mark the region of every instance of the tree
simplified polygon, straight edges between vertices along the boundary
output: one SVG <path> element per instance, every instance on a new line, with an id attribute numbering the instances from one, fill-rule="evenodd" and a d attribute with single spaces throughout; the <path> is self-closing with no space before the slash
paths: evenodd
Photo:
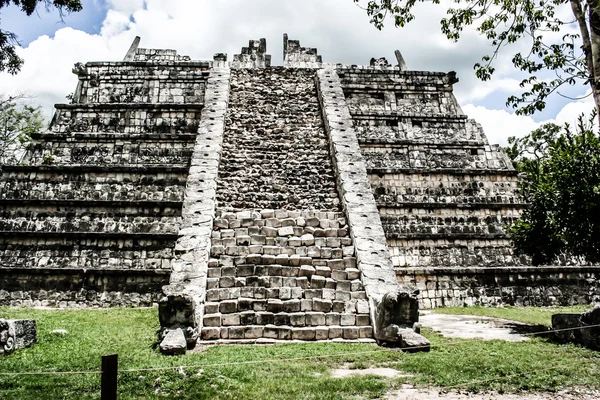
<path id="1" fill-rule="evenodd" d="M 597 116 L 594 112 L 587 122 L 580 115 L 575 131 L 567 124 L 562 128 L 554 124 L 546 124 L 525 137 L 518 139 L 513 137 L 509 138 L 508 154 L 514 161 L 516 168 L 525 174 L 520 184 L 521 195 L 529 205 L 520 218 L 510 229 L 516 252 L 530 255 L 534 265 L 554 263 L 558 257 L 576 258 L 592 263 L 600 263 L 600 180 L 600 136 L 593 131 L 593 122 Z"/>
<path id="2" fill-rule="evenodd" d="M 484 81 L 489 80 L 494 72 L 493 63 L 504 45 L 530 40 L 531 46 L 528 54 L 516 53 L 512 59 L 513 66 L 528 75 L 520 83 L 524 93 L 508 97 L 507 105 L 517 109 L 517 114 L 531 114 L 544 108 L 546 98 L 563 86 L 581 83 L 590 85 L 597 109 L 600 109 L 600 1 L 596 0 L 454 0 L 455 8 L 448 8 L 447 17 L 441 20 L 441 31 L 452 41 L 459 41 L 462 29 L 473 25 L 482 36 L 489 40 L 493 50 L 474 66 L 477 77 Z M 374 25 L 380 30 L 386 18 L 392 17 L 397 27 L 403 27 L 414 19 L 413 9 L 417 3 L 428 1 L 439 5 L 441 0 L 352 0 L 356 3 L 363 4 Z M 559 19 L 559 7 L 570 6 L 573 20 Z M 539 74 L 549 70 L 555 74 L 552 79 L 546 79 Z M 565 27 L 578 27 L 579 34 L 566 32 Z M 555 39 L 562 33 L 562 40 Z"/>
<path id="3" fill-rule="evenodd" d="M 42 130 L 44 122 L 41 114 L 40 107 L 35 107 L 19 102 L 27 96 L 22 95 L 18 95 L 10 97 L 0 95 L 0 165 L 13 164 L 19 162 L 28 144 L 31 140 L 31 135 Z"/>
<path id="4" fill-rule="evenodd" d="M 19 7 L 25 14 L 29 16 L 33 14 L 39 4 L 43 4 L 48 12 L 54 8 L 58 10 L 61 20 L 66 13 L 81 11 L 82 7 L 81 0 L 0 0 L 0 10 L 4 7 L 8 6 L 12 4 Z M 15 33 L 0 29 L 0 72 L 6 71 L 12 74 L 16 74 L 21 68 L 23 61 L 17 54 L 15 48 L 19 43 Z"/>

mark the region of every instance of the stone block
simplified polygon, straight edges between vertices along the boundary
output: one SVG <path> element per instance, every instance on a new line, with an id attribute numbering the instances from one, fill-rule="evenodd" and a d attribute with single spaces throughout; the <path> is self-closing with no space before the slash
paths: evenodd
<path id="1" fill-rule="evenodd" d="M 294 235 L 294 231 L 293 227 L 289 226 L 284 227 L 278 228 L 277 233 L 278 236 L 288 237 Z"/>
<path id="2" fill-rule="evenodd" d="M 309 285 L 309 281 L 307 276 L 299 276 L 296 280 L 296 286 L 302 289 L 308 289 Z"/>
<path id="3" fill-rule="evenodd" d="M 306 323 L 305 318 L 305 313 L 299 312 L 298 313 L 294 313 L 290 314 L 290 325 L 293 326 L 305 326 Z"/>
<path id="4" fill-rule="evenodd" d="M 219 314 L 205 314 L 203 318 L 203 324 L 204 326 L 215 327 L 221 326 L 221 315 Z"/>
<path id="5" fill-rule="evenodd" d="M 310 285 L 311 289 L 321 289 L 325 287 L 326 279 L 325 277 L 317 275 L 313 275 L 311 278 L 311 282 Z"/>
<path id="6" fill-rule="evenodd" d="M 229 330 L 229 339 L 244 339 L 245 337 L 245 327 L 241 327 L 238 326 L 234 327 L 230 327 Z"/>
<path id="7" fill-rule="evenodd" d="M 349 281 L 338 280 L 336 283 L 336 290 L 345 291 L 350 291 L 351 289 L 351 282 Z"/>
<path id="8" fill-rule="evenodd" d="M 177 329 L 168 330 L 160 344 L 160 349 L 163 354 L 172 355 L 185 354 L 187 347 L 187 341 L 184 332 L 181 328 L 175 328 Z M 7 344 L 1 341 L 2 337 L 2 321 L 6 320 L 0 320 L 0 344 L 4 344 L 0 349 L 7 355 L 15 349 L 11 347 L 7 347 Z M 16 346 L 13 342 L 12 346 L 16 348 Z"/>
<path id="9" fill-rule="evenodd" d="M 301 304 L 299 299 L 295 299 L 291 300 L 287 300 L 282 302 L 283 303 L 282 308 L 283 312 L 291 313 L 294 312 L 299 312 L 301 308 Z"/>
<path id="10" fill-rule="evenodd" d="M 338 339 L 342 338 L 343 332 L 343 328 L 340 326 L 330 326 L 329 329 L 328 339 Z"/>
<path id="11" fill-rule="evenodd" d="M 255 316 L 256 324 L 261 325 L 272 325 L 274 322 L 274 316 L 272 313 L 268 312 L 257 312 Z"/>
<path id="12" fill-rule="evenodd" d="M 279 314 L 274 314 L 274 324 L 278 326 L 286 326 L 290 325 L 290 315 L 286 313 L 277 313 Z"/>
<path id="13" fill-rule="evenodd" d="M 312 277 L 316 272 L 316 268 L 310 265 L 302 265 L 301 267 L 300 265 L 298 272 L 298 276 L 303 277 Z"/>
<path id="14" fill-rule="evenodd" d="M 370 325 L 370 316 L 367 314 L 360 314 L 356 316 L 356 325 L 359 326 L 366 326 Z"/>
<path id="15" fill-rule="evenodd" d="M 316 299 L 312 299 L 312 310 L 320 312 L 324 312 L 327 313 L 331 311 L 332 307 L 332 301 L 323 299 L 315 298 Z"/>
<path id="16" fill-rule="evenodd" d="M 263 337 L 271 339 L 278 339 L 279 333 L 279 329 L 277 326 L 271 325 L 266 325 L 263 330 Z"/>
<path id="17" fill-rule="evenodd" d="M 247 339 L 256 339 L 262 337 L 263 337 L 264 328 L 260 326 L 246 326 L 244 332 L 244 338 Z"/>
<path id="18" fill-rule="evenodd" d="M 306 312 L 306 325 L 314 326 L 325 325 L 326 320 L 325 315 L 323 312 Z"/>
<path id="19" fill-rule="evenodd" d="M 346 339 L 352 340 L 360 338 L 359 337 L 359 328 L 357 327 L 351 326 L 353 327 L 348 326 L 344 326 L 342 327 L 343 331 L 343 338 Z"/>
<path id="20" fill-rule="evenodd" d="M 236 326 L 240 325 L 240 315 L 236 313 L 237 314 L 225 314 L 221 316 L 221 322 L 222 326 Z"/>
<path id="21" fill-rule="evenodd" d="M 239 310 L 237 309 L 238 301 L 236 300 L 225 300 L 220 303 L 219 308 L 220 313 L 225 314 L 229 314 L 237 312 Z"/>
<path id="22" fill-rule="evenodd" d="M 220 303 L 216 302 L 206 302 L 204 308 L 205 306 L 204 310 L 205 314 L 214 314 L 219 312 L 219 309 Z"/>
<path id="23" fill-rule="evenodd" d="M 344 312 L 345 306 L 345 301 L 335 300 L 334 302 L 333 300 L 332 311 L 335 312 L 340 313 Z"/>
<path id="24" fill-rule="evenodd" d="M 348 277 L 347 279 L 351 281 L 353 280 L 360 279 L 360 270 L 359 270 L 355 268 L 347 268 L 346 271 Z"/>
<path id="25" fill-rule="evenodd" d="M 329 335 L 329 328 L 327 327 L 316 327 L 315 330 L 315 340 L 327 340 Z"/>
<path id="26" fill-rule="evenodd" d="M 341 315 L 337 313 L 329 313 L 327 314 L 326 315 L 326 325 L 329 326 L 336 325 L 340 325 L 341 319 Z"/>
<path id="27" fill-rule="evenodd" d="M 291 328 L 283 327 L 279 327 L 278 330 L 278 339 L 281 340 L 291 340 L 292 338 L 292 330 Z"/>
<path id="28" fill-rule="evenodd" d="M 221 333 L 221 328 L 213 327 L 203 327 L 201 331 L 201 339 L 204 340 L 216 340 L 220 339 Z"/>
<path id="29" fill-rule="evenodd" d="M 342 314 L 341 316 L 341 320 L 340 324 L 343 326 L 351 326 L 356 325 L 356 318 L 355 314 Z"/>
<path id="30" fill-rule="evenodd" d="M 304 327 L 306 328 L 293 328 L 292 331 L 292 339 L 297 340 L 307 340 L 305 341 L 315 340 L 316 335 L 316 331 L 315 328 L 310 328 Z"/>

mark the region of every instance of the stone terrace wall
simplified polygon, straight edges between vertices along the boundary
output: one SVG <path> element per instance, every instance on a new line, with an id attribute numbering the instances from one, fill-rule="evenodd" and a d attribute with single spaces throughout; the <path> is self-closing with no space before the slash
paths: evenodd
<path id="1" fill-rule="evenodd" d="M 74 70 L 80 79 L 74 98 L 76 104 L 58 105 L 49 130 L 36 136 L 24 159 L 28 165 L 3 167 L 0 177 L 0 249 L 0 304 L 18 305 L 73 306 L 151 305 L 161 298 L 160 287 L 168 283 L 174 257 L 174 247 L 180 227 L 184 188 L 204 99 L 207 63 L 177 62 L 182 59 L 170 52 L 150 51 L 145 53 L 150 61 L 78 64 Z"/>
<path id="2" fill-rule="evenodd" d="M 480 126 L 464 116 L 452 93 L 452 86 L 456 81 L 454 74 L 411 71 L 385 67 L 341 68 L 338 72 L 365 162 L 395 267 L 445 267 L 527 265 L 529 260 L 514 257 L 505 228 L 517 219 L 523 206 L 516 196 L 517 177 L 508 157 L 496 146 L 490 146 Z"/>
<path id="3" fill-rule="evenodd" d="M 404 268 L 396 271 L 399 282 L 417 287 L 421 291 L 420 306 L 424 308 L 459 306 L 497 306 L 502 305 L 525 306 L 546 306 L 596 303 L 600 301 L 600 267 L 549 267 L 496 267 L 452 268 Z"/>

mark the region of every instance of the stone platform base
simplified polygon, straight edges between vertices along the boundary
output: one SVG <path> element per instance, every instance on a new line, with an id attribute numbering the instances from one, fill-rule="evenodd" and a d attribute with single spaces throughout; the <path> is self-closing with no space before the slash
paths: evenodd
<path id="1" fill-rule="evenodd" d="M 465 306 L 498 306 L 502 305 L 521 306 L 546 306 L 600 303 L 600 266 L 544 266 L 538 267 L 458 268 L 397 268 L 396 273 L 398 283 L 415 287 L 420 290 L 419 299 L 420 308 L 425 309 L 440 307 Z"/>
<path id="2" fill-rule="evenodd" d="M 376 344 L 375 340 L 371 338 L 364 338 L 351 340 L 347 339 L 343 339 L 315 340 L 311 341 L 303 340 L 283 340 L 263 338 L 256 339 L 230 339 L 208 340 L 199 342 L 202 346 L 209 345 L 230 345 L 253 344 L 279 344 L 302 343 L 306 344 L 311 343 L 338 343 L 361 344 Z"/>

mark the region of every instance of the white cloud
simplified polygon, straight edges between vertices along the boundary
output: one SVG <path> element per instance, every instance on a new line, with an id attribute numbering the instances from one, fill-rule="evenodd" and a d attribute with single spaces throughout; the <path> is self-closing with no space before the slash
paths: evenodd
<path id="1" fill-rule="evenodd" d="M 579 101 L 569 103 L 562 108 L 558 113 L 555 118 L 537 122 L 530 116 L 522 116 L 502 110 L 498 110 L 488 109 L 482 106 L 477 106 L 472 104 L 468 104 L 462 107 L 465 114 L 479 122 L 482 126 L 490 143 L 496 144 L 506 145 L 508 137 L 513 136 L 521 137 L 529 133 L 543 124 L 548 123 L 555 123 L 561 125 L 567 123 L 574 127 L 579 115 L 583 113 L 587 115 L 591 112 L 594 107 L 594 103 L 592 98 L 589 96 L 584 99 Z"/>
<path id="2" fill-rule="evenodd" d="M 317 47 L 325 62 L 339 62 L 349 64 L 366 64 L 371 57 L 385 56 L 390 62 L 395 62 L 393 53 L 396 48 L 401 50 L 410 68 L 415 70 L 456 71 L 461 81 L 456 87 L 456 93 L 461 102 L 470 102 L 464 110 L 483 123 L 492 141 L 502 142 L 513 132 L 525 132 L 536 123 L 526 117 L 517 117 L 502 110 L 489 110 L 477 105 L 481 100 L 496 96 L 504 97 L 518 89 L 518 82 L 512 74 L 511 52 L 503 51 L 498 61 L 495 79 L 489 82 L 479 82 L 474 75 L 472 65 L 491 50 L 486 41 L 470 28 L 465 30 L 458 45 L 451 43 L 440 32 L 439 20 L 445 15 L 445 5 L 418 4 L 415 9 L 416 20 L 403 29 L 396 29 L 390 20 L 382 32 L 369 25 L 367 14 L 349 0 L 252 0 L 180 0 L 176 2 L 164 0 L 107 0 L 108 11 L 99 35 L 92 35 L 68 28 L 57 30 L 54 37 L 42 36 L 18 52 L 26 60 L 23 70 L 16 77 L 0 73 L 0 92 L 12 93 L 18 90 L 25 90 L 38 95 L 37 100 L 49 114 L 53 103 L 65 101 L 64 96 L 75 90 L 77 79 L 70 71 L 74 62 L 122 60 L 135 35 L 142 36 L 141 47 L 177 49 L 179 53 L 203 60 L 211 59 L 215 52 L 229 53 L 229 59 L 251 40 L 266 36 L 275 66 L 282 63 L 282 33 L 287 32 L 292 39 L 300 39 L 303 46 Z M 565 107 L 561 113 L 569 116 L 579 105 Z"/>

